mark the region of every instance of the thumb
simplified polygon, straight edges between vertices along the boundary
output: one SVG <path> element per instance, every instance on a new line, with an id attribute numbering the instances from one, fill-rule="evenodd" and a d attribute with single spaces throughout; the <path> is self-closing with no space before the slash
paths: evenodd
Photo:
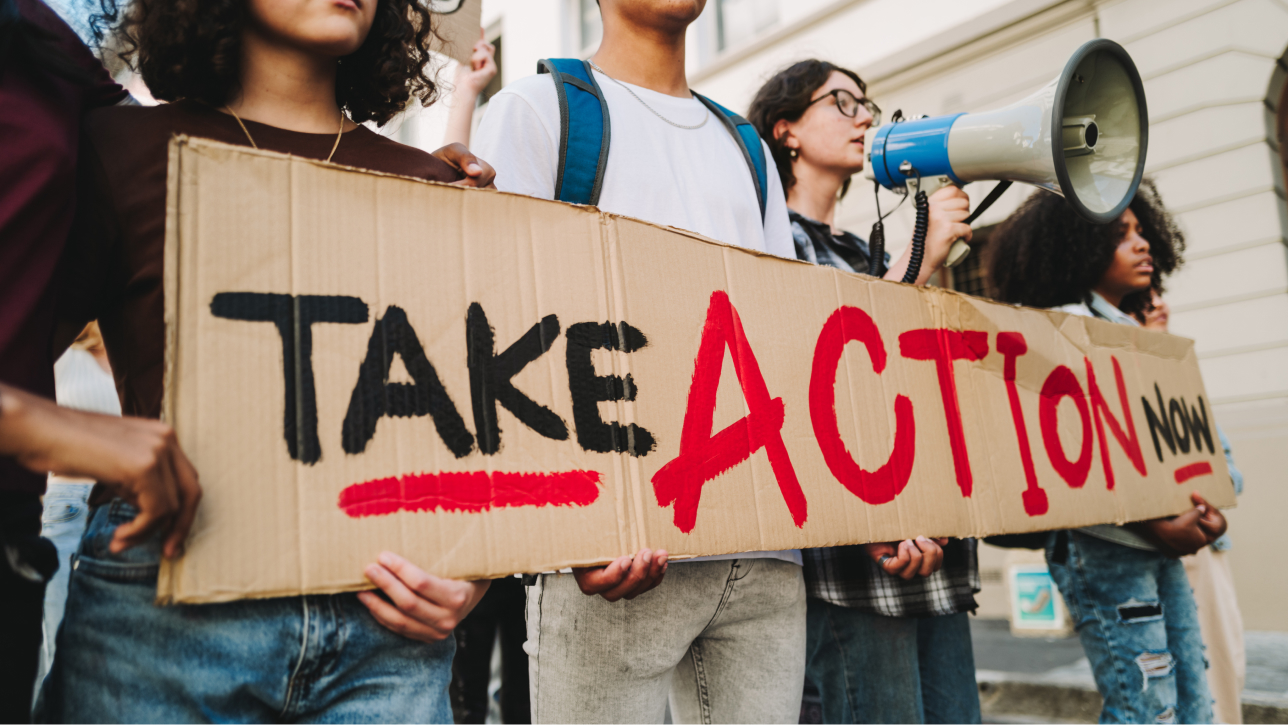
<path id="1" fill-rule="evenodd" d="M 1189 510 L 1173 518 L 1172 523 L 1175 527 L 1184 528 L 1195 526 L 1203 513 L 1200 509 L 1196 507 Z"/>
<path id="2" fill-rule="evenodd" d="M 1219 536 L 1221 525 L 1220 520 L 1214 516 L 1202 516 L 1197 522 L 1199 527 L 1210 536 L 1215 537 Z"/>
<path id="3" fill-rule="evenodd" d="M 593 569 L 594 574 L 591 578 L 598 583 L 605 583 L 616 584 L 622 579 L 629 570 L 632 564 L 632 557 L 619 557 L 607 566 L 599 569 Z"/>
<path id="4" fill-rule="evenodd" d="M 632 557 L 620 557 L 605 567 L 574 568 L 574 574 L 582 591 L 587 594 L 595 594 L 609 589 L 621 582 L 631 565 Z"/>
<path id="5" fill-rule="evenodd" d="M 467 150 L 462 150 L 459 154 L 457 161 L 461 170 L 468 176 L 478 176 L 484 171 L 477 156 Z"/>
<path id="6" fill-rule="evenodd" d="M 865 545 L 865 549 L 874 562 L 884 565 L 884 560 L 896 555 L 896 547 L 894 543 L 890 542 L 881 542 L 879 543 L 872 543 Z"/>

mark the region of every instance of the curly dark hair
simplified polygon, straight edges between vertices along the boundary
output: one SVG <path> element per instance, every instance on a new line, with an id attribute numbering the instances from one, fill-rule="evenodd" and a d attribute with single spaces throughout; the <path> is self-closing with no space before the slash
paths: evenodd
<path id="1" fill-rule="evenodd" d="M 108 34 L 107 45 L 132 69 L 140 73 L 154 98 L 167 101 L 194 99 L 216 107 L 226 105 L 239 91 L 242 30 L 249 19 L 248 0 L 128 0 L 125 8 L 119 0 L 101 0 L 101 10 L 91 23 L 100 47 Z M 336 84 L 336 102 L 357 123 L 372 121 L 382 125 L 404 109 L 413 97 L 428 106 L 437 98 L 439 89 L 429 65 L 431 43 L 435 38 L 430 11 L 421 0 L 379 0 L 373 24 L 361 48 L 339 62 Z"/>
<path id="2" fill-rule="evenodd" d="M 810 105 L 811 97 L 815 91 L 826 83 L 833 72 L 840 72 L 851 78 L 865 94 L 867 89 L 865 82 L 855 72 L 822 60 L 811 59 L 798 62 L 778 72 L 765 83 L 755 95 L 747 114 L 749 120 L 769 147 L 778 170 L 785 193 L 796 183 L 788 150 L 783 141 L 774 136 L 774 126 L 780 119 L 792 122 L 798 121 Z M 841 191 L 842 197 L 848 191 L 849 183 L 847 179 Z"/>
<path id="3" fill-rule="evenodd" d="M 986 266 L 990 291 L 997 300 L 1042 308 L 1089 301 L 1092 292 L 1109 269 L 1124 231 L 1121 220 L 1098 226 L 1084 220 L 1062 196 L 1040 190 L 1031 196 L 991 236 L 986 247 Z M 1184 235 L 1166 210 L 1152 181 L 1144 179 L 1129 206 L 1138 219 L 1154 261 L 1153 288 L 1163 292 L 1163 279 L 1183 265 Z M 1150 290 L 1146 289 L 1124 297 L 1119 308 L 1131 315 L 1144 310 L 1150 299 Z"/>

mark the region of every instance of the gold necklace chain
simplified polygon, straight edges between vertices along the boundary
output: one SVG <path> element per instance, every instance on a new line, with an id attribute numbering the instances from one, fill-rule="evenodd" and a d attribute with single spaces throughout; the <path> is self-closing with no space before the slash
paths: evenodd
<path id="1" fill-rule="evenodd" d="M 694 125 L 684 125 L 668 119 L 646 102 L 627 85 L 609 75 L 593 61 L 588 61 L 591 67 L 624 89 L 642 105 L 660 119 L 670 125 L 683 130 L 695 130 L 704 126 L 710 117 L 710 111 L 705 104 L 701 104 L 704 109 L 704 117 L 701 122 Z"/>
<path id="2" fill-rule="evenodd" d="M 231 107 L 226 105 L 225 108 L 235 119 L 245 134 L 253 148 L 258 150 L 258 147 L 246 126 L 242 120 Z M 343 133 L 344 123 L 345 118 L 342 109 L 340 115 L 340 126 L 332 149 L 325 161 L 329 164 L 335 153 Z"/>

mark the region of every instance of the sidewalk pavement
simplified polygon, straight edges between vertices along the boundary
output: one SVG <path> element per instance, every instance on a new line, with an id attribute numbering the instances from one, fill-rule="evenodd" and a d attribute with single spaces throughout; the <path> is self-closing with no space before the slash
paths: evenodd
<path id="1" fill-rule="evenodd" d="M 984 722 L 1003 723 L 1053 722 L 1096 723 L 1101 705 L 1088 662 L 1077 636 L 1059 639 L 1012 637 L 1007 620 L 971 618 L 971 627 Z M 1248 723 L 1288 723 L 1288 632 L 1246 632 L 1247 678 L 1243 701 L 1244 720 Z"/>

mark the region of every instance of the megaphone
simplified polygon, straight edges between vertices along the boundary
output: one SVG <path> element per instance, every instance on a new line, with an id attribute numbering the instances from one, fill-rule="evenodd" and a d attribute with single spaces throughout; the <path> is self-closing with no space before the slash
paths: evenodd
<path id="1" fill-rule="evenodd" d="M 1140 76 L 1126 49 L 1111 40 L 1099 39 L 1084 43 L 1071 57 L 1062 72 L 1047 86 L 1015 104 L 990 112 L 916 118 L 868 129 L 864 142 L 869 154 L 864 175 L 886 188 L 930 194 L 948 184 L 963 185 L 972 181 L 999 180 L 1004 182 L 977 208 L 968 221 L 972 221 L 1013 182 L 1025 183 L 1062 194 L 1079 214 L 1094 224 L 1115 221 L 1135 196 L 1143 174 L 1148 137 L 1146 100 Z M 969 245 L 958 239 L 945 264 L 953 267 L 969 253 Z M 925 224 L 919 208 L 918 228 L 924 245 Z M 913 280 L 918 270 L 910 270 Z"/>

